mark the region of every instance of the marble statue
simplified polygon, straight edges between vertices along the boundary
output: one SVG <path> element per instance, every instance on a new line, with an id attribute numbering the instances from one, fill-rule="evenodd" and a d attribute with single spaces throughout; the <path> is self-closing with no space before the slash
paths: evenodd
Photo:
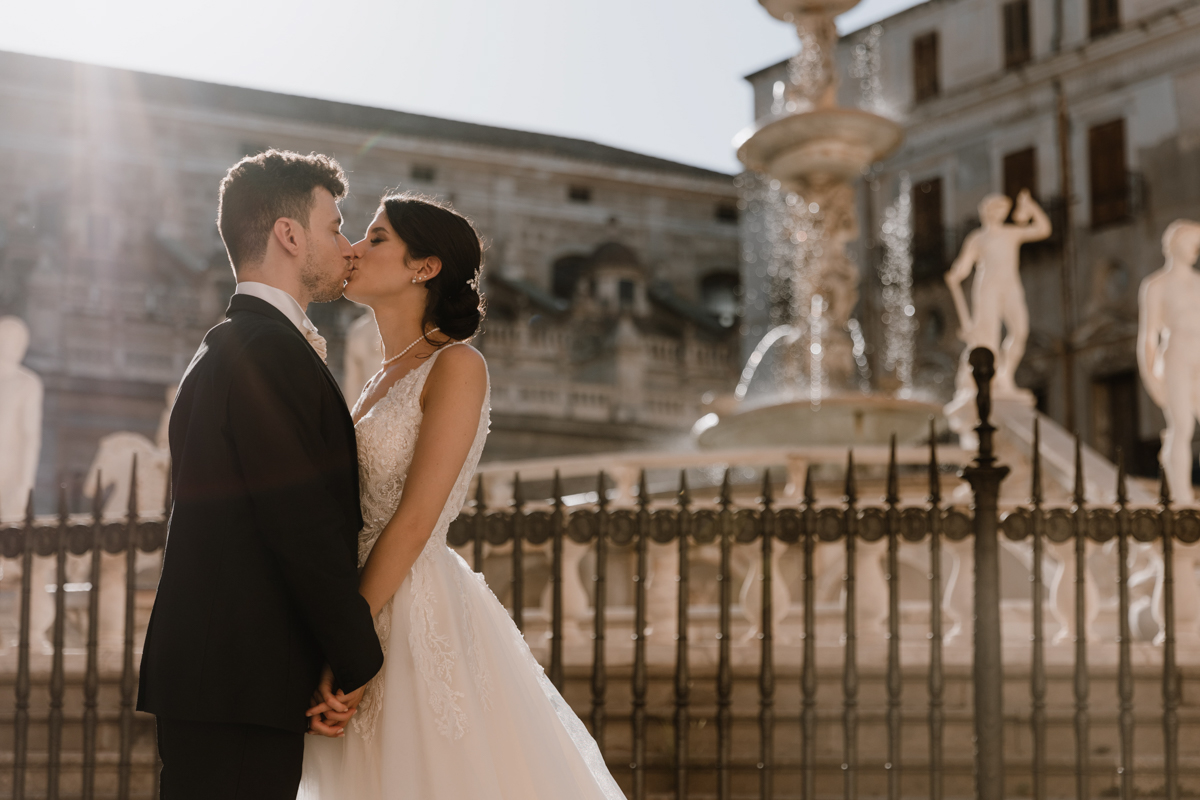
<path id="1" fill-rule="evenodd" d="M 84 495 L 93 498 L 99 478 L 101 495 L 101 517 L 109 522 L 127 518 L 133 475 L 132 471 L 133 457 L 137 457 L 137 511 L 140 518 L 154 517 L 164 513 L 167 486 L 170 479 L 170 455 L 167 437 L 170 413 L 178 387 L 172 384 L 165 391 L 165 408 L 161 416 L 155 442 L 136 432 L 117 432 L 102 437 L 85 480 Z M 126 555 L 103 553 L 102 557 L 99 596 L 99 644 L 106 648 L 121 647 L 124 636 L 125 582 Z M 137 571 L 160 571 L 162 554 L 161 550 L 155 553 L 138 552 L 136 562 Z M 77 580 L 88 580 L 82 573 Z"/>
<path id="2" fill-rule="evenodd" d="M 1193 433 L 1200 410 L 1200 347 L 1200 275 L 1193 267 L 1200 253 L 1200 223 L 1178 219 L 1168 226 L 1162 236 L 1164 266 L 1144 279 L 1140 287 L 1137 354 L 1140 374 L 1147 393 L 1163 411 L 1167 424 L 1162 434 L 1161 460 L 1171 494 L 1175 502 L 1187 504 L 1194 502 L 1191 478 Z"/>
<path id="3" fill-rule="evenodd" d="M 40 452 L 43 402 L 43 385 L 37 374 L 22 365 L 30 340 L 30 333 L 26 324 L 16 316 L 0 317 L 0 514 L 6 522 L 18 521 L 24 518 L 30 493 L 35 483 Z M 37 640 L 53 622 L 54 610 L 53 597 L 44 588 L 55 581 L 55 559 L 35 557 L 31 569 L 33 591 L 30 607 L 31 630 Z M 11 577 L 17 577 L 21 568 L 18 561 L 13 567 Z"/>
<path id="4" fill-rule="evenodd" d="M 992 390 L 997 399 L 1025 395 L 1015 385 L 1015 373 L 1024 353 L 1029 330 L 1028 309 L 1019 270 L 1019 252 L 1022 244 L 1046 239 L 1052 232 L 1049 218 L 1026 189 L 1017 196 L 1013 219 L 1015 224 L 1006 224 L 1005 220 L 1013 206 L 1009 197 L 990 193 L 978 206 L 982 227 L 967 235 L 961 251 L 945 276 L 960 322 L 959 336 L 966 345 L 956 384 L 957 392 L 974 395 L 974 386 L 966 356 L 975 347 L 986 347 L 996 354 L 996 373 Z M 972 302 L 969 309 L 961 285 L 971 274 L 975 273 L 972 288 Z"/>
<path id="5" fill-rule="evenodd" d="M 342 385 L 343 393 L 349 405 L 354 405 L 367 382 L 382 366 L 382 354 L 379 331 L 372 312 L 368 308 L 367 312 L 354 321 L 347 330 L 344 361 L 344 371 Z"/>
<path id="6" fill-rule="evenodd" d="M 30 337 L 29 329 L 20 318 L 9 316 L 0 318 L 0 514 L 5 521 L 21 520 L 24 516 L 29 493 L 34 486 L 41 444 L 43 386 L 39 376 L 21 364 L 27 350 Z"/>

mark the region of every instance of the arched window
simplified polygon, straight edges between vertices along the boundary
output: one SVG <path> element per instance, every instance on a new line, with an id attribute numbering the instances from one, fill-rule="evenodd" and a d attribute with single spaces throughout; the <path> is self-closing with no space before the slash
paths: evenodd
<path id="1" fill-rule="evenodd" d="M 740 277 L 736 271 L 716 271 L 705 275 L 701 281 L 701 299 L 705 308 L 715 315 L 722 326 L 731 327 L 736 320 L 740 293 Z"/>
<path id="2" fill-rule="evenodd" d="M 573 298 L 576 284 L 580 275 L 587 263 L 587 257 L 582 255 L 568 255 L 560 258 L 555 261 L 552 268 L 552 292 L 557 297 L 569 300 Z"/>

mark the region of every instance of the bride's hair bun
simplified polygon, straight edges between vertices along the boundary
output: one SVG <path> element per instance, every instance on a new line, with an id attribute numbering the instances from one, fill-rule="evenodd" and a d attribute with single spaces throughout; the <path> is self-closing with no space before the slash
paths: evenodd
<path id="1" fill-rule="evenodd" d="M 477 333 L 485 313 L 486 304 L 480 290 L 480 275 L 482 264 L 482 246 L 479 235 L 465 217 L 433 198 L 413 193 L 386 194 L 381 201 L 391 227 L 405 244 L 411 258 L 420 259 L 434 256 L 441 260 L 441 270 L 424 284 L 428 292 L 424 321 L 425 327 L 437 326 L 442 334 L 455 340 L 469 339 Z"/>

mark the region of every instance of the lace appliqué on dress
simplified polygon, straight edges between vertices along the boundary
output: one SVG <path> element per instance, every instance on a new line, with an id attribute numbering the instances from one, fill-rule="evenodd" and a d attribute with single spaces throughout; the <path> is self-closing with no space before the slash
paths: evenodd
<path id="1" fill-rule="evenodd" d="M 369 682 L 351 724 L 365 741 L 370 741 L 374 734 L 385 691 L 384 670 L 381 669 Z M 375 628 L 385 659 L 388 651 L 388 641 L 390 637 L 391 619 L 393 601 L 387 601 L 375 621 Z"/>
<path id="2" fill-rule="evenodd" d="M 467 640 L 467 660 L 481 703 L 485 710 L 491 710 L 491 684 L 489 674 L 480 657 L 475 615 L 469 607 L 467 587 L 462 584 L 464 572 L 471 576 L 466 580 L 474 580 L 485 588 L 488 588 L 482 574 L 473 572 L 468 570 L 461 570 L 455 573 L 459 583 L 459 590 Z"/>
<path id="3" fill-rule="evenodd" d="M 458 702 L 466 695 L 453 687 L 453 670 L 458 655 L 449 637 L 438 631 L 430 571 L 435 557 L 458 557 L 446 545 L 446 532 L 467 497 L 472 476 L 481 455 L 490 423 L 490 385 L 486 394 L 475 440 L 441 517 L 411 572 L 412 599 L 408 642 L 418 674 L 422 677 L 439 732 L 455 741 L 467 733 L 467 716 Z M 360 569 L 398 506 L 423 415 L 418 401 L 430 368 L 444 348 L 397 381 L 356 425 L 359 454 L 364 528 L 359 537 Z M 376 729 L 384 689 L 383 670 L 369 684 L 353 722 L 356 731 L 369 740 Z M 466 621 L 468 666 L 484 708 L 490 708 L 490 680 L 477 651 L 473 616 L 464 601 L 461 611 Z M 376 626 L 386 656 L 392 602 L 381 613 Z"/>

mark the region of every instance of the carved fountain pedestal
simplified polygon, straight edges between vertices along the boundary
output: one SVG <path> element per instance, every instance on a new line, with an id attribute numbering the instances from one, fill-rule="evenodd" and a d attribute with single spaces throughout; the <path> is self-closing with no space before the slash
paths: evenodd
<path id="1" fill-rule="evenodd" d="M 833 18 L 855 6 L 859 0 L 759 0 L 771 15 L 796 26 L 802 50 L 789 64 L 789 79 L 778 93 L 772 115 L 755 123 L 735 139 L 738 157 L 748 168 L 778 181 L 782 191 L 794 193 L 788 207 L 811 218 L 815 233 L 807 242 L 803 263 L 794 263 L 790 323 L 797 332 L 770 345 L 783 349 L 782 360 L 809 365 L 795 369 L 777 390 L 759 398 L 720 398 L 693 431 L 703 448 L 779 444 L 829 444 L 856 445 L 885 443 L 893 431 L 901 441 L 917 439 L 927 433 L 929 417 L 941 410 L 935 405 L 896 397 L 866 394 L 854 386 L 857 369 L 850 332 L 851 315 L 858 301 L 859 270 L 846 252 L 847 245 L 859 237 L 855 183 L 872 165 L 894 153 L 903 139 L 903 129 L 895 121 L 863 109 L 838 107 L 835 55 L 837 33 Z M 802 372 L 809 387 L 802 388 Z"/>

